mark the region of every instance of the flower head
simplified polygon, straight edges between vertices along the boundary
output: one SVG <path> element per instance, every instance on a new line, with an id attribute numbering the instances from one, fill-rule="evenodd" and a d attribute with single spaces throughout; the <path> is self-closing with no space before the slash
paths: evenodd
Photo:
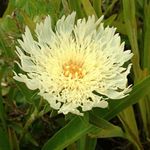
<path id="1" fill-rule="evenodd" d="M 25 83 L 29 89 L 33 90 L 38 89 L 41 96 L 50 103 L 51 107 L 58 110 L 58 112 L 66 114 L 70 112 L 75 114 L 82 115 L 82 112 L 90 110 L 94 107 L 99 107 L 104 108 L 108 106 L 107 99 L 119 99 L 125 97 L 130 90 L 127 86 L 127 76 L 130 72 L 131 64 L 129 64 L 127 68 L 123 67 L 124 63 L 131 59 L 132 55 L 133 55 L 130 50 L 124 51 L 124 43 L 121 43 L 119 34 L 115 34 L 115 28 L 109 27 L 104 28 L 102 21 L 102 17 L 96 21 L 94 16 L 90 16 L 87 20 L 85 18 L 81 19 L 78 19 L 75 24 L 75 12 L 74 12 L 66 17 L 64 16 L 57 21 L 54 31 L 51 26 L 51 19 L 49 16 L 42 22 L 36 25 L 35 32 L 37 39 L 33 39 L 30 30 L 26 26 L 25 32 L 22 36 L 22 40 L 18 40 L 20 47 L 17 47 L 17 53 L 21 61 L 19 65 L 21 69 L 26 73 L 24 74 L 15 74 L 14 79 Z M 95 92 L 100 93 L 101 96 L 96 95 Z"/>

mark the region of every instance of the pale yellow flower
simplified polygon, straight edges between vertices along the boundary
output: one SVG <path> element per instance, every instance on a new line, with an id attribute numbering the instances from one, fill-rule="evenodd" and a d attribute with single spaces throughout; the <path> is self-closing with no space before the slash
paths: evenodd
<path id="1" fill-rule="evenodd" d="M 131 64 L 129 64 L 127 68 L 123 67 L 124 63 L 131 59 L 132 55 L 133 55 L 130 50 L 124 51 L 124 43 L 121 43 L 119 34 L 115 34 L 115 27 L 108 27 L 104 28 L 102 21 L 102 17 L 96 21 L 94 16 L 90 16 L 87 20 L 85 18 L 77 20 L 75 24 L 75 13 L 67 16 L 68 17 L 63 16 L 56 24 L 55 30 L 52 30 L 50 16 L 46 17 L 45 21 L 37 25 L 35 31 L 37 39 L 34 40 L 28 27 L 26 27 L 24 35 L 22 36 L 22 40 L 18 40 L 20 47 L 17 47 L 17 53 L 21 61 L 19 65 L 21 69 L 26 73 L 24 74 L 21 73 L 17 74 L 15 73 L 14 79 L 25 83 L 29 89 L 33 90 L 38 89 L 41 96 L 48 101 L 51 107 L 55 109 L 60 113 L 66 114 L 70 112 L 75 114 L 82 115 L 84 111 L 90 110 L 94 107 L 106 108 L 108 105 L 107 99 L 119 99 L 125 97 L 130 89 L 127 85 L 127 76 L 130 72 Z M 96 95 L 94 91 L 101 94 L 101 96 Z"/>

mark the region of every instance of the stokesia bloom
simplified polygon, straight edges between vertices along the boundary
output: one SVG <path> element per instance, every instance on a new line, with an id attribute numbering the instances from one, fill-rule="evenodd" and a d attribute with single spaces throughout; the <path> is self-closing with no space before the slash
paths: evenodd
<path id="1" fill-rule="evenodd" d="M 83 115 L 83 112 L 90 110 L 94 107 L 106 108 L 108 105 L 107 99 L 120 99 L 126 96 L 130 89 L 127 85 L 127 76 L 130 72 L 131 64 L 124 68 L 124 63 L 131 59 L 132 55 L 133 55 L 130 50 L 124 51 L 124 45 L 121 41 L 119 34 L 115 34 L 116 28 L 107 26 L 105 29 L 102 22 L 102 16 L 100 19 L 96 20 L 94 16 L 89 16 L 87 20 L 85 18 L 79 19 L 75 22 L 76 13 L 74 12 L 66 17 L 64 16 L 57 21 L 54 31 L 51 26 L 51 19 L 48 15 L 44 21 L 36 25 L 35 34 L 34 39 L 28 27 L 25 28 L 25 32 L 22 36 L 22 40 L 18 40 L 20 46 L 16 48 L 20 61 L 18 64 L 25 73 L 15 73 L 14 79 L 25 83 L 29 89 L 33 90 L 38 89 L 41 96 L 46 100 L 47 100 L 51 107 L 59 111 L 58 113 L 68 114 L 69 112 L 74 114 Z M 100 93 L 100 95 L 95 94 L 95 92 Z"/>

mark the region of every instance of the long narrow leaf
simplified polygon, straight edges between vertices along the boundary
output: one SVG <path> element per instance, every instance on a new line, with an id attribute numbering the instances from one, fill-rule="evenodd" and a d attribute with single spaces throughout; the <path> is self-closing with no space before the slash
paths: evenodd
<path id="1" fill-rule="evenodd" d="M 75 118 L 59 131 L 51 138 L 48 141 L 43 147 L 42 150 L 61 150 L 78 139 L 82 136 L 89 132 L 90 132 L 92 127 L 86 122 L 85 122 L 79 117 L 75 117 Z"/>
<path id="2" fill-rule="evenodd" d="M 138 46 L 137 39 L 137 27 L 135 13 L 136 13 L 135 4 L 135 0 L 123 0 L 123 10 L 124 18 L 126 29 L 127 34 L 131 45 L 132 50 L 134 54 L 134 57 L 132 58 L 134 74 L 135 74 L 135 81 L 138 81 L 141 77 L 141 71 L 139 63 L 140 63 L 140 59 Z"/>
<path id="3" fill-rule="evenodd" d="M 97 15 L 94 9 L 89 0 L 81 0 L 82 3 L 85 11 L 88 17 L 90 15 L 95 15 L 96 18 L 97 16 Z"/>
<path id="4" fill-rule="evenodd" d="M 93 113 L 90 113 L 90 123 L 91 123 L 96 126 L 100 128 L 101 128 L 100 132 L 96 132 L 94 133 L 94 137 L 104 138 L 111 137 L 121 137 L 126 138 L 126 136 L 122 129 L 118 126 L 116 126 L 109 122 L 98 116 Z"/>
<path id="5" fill-rule="evenodd" d="M 1 127 L 0 130 L 0 150 L 11 150 L 10 147 L 8 137 L 6 133 L 6 131 L 5 133 Z"/>

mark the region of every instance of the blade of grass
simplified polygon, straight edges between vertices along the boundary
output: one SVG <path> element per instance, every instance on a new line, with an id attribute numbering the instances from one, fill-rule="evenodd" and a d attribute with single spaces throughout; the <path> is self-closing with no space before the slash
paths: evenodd
<path id="1" fill-rule="evenodd" d="M 138 131 L 137 124 L 135 117 L 134 111 L 132 106 L 131 106 L 127 108 L 118 115 L 119 117 L 119 119 L 122 123 L 126 133 L 128 139 L 134 143 L 135 146 L 136 144 L 137 149 L 142 150 L 143 148 L 142 149 L 142 144 L 141 144 Z"/>
<path id="2" fill-rule="evenodd" d="M 7 134 L 6 135 L 6 131 L 5 133 L 1 127 L 0 128 L 0 150 L 12 150 L 10 147 L 10 146 Z"/>
<path id="3" fill-rule="evenodd" d="M 141 78 L 142 74 L 141 76 L 140 60 L 139 51 L 137 40 L 137 26 L 135 14 L 136 13 L 135 0 L 123 0 L 123 7 L 124 19 L 126 27 L 126 31 L 131 45 L 132 51 L 134 54 L 133 58 L 132 59 L 134 74 L 135 75 L 134 82 L 138 82 Z M 119 119 L 123 122 L 124 128 L 127 134 L 131 139 L 137 147 L 137 149 L 143 149 L 139 139 L 138 131 L 137 126 L 137 121 L 136 123 L 134 112 L 132 106 L 128 108 L 121 113 Z M 129 132 L 129 128 L 131 131 L 133 132 Z"/>
<path id="4" fill-rule="evenodd" d="M 122 123 L 125 130 L 127 139 L 133 143 L 136 147 L 137 150 L 144 150 L 144 148 L 143 148 L 141 143 L 140 142 L 138 138 L 137 140 L 138 135 L 137 137 L 131 128 L 133 127 L 123 118 L 122 119 L 123 114 L 122 117 L 120 114 L 119 118 Z"/>
<path id="5" fill-rule="evenodd" d="M 100 17 L 102 14 L 102 0 L 93 0 L 93 6 L 98 17 Z"/>
<path id="6" fill-rule="evenodd" d="M 104 24 L 105 26 L 109 25 L 113 25 L 112 24 L 116 18 L 117 16 L 118 15 L 114 14 L 112 15 L 108 18 L 104 20 Z"/>
<path id="7" fill-rule="evenodd" d="M 143 33 L 144 39 L 143 44 L 144 42 L 144 50 L 143 54 L 144 56 L 142 60 L 142 63 L 143 67 L 147 72 L 146 76 L 148 74 L 150 74 L 150 64 L 149 60 L 150 52 L 150 46 L 149 42 L 150 36 L 150 1 L 146 0 L 141 0 L 142 5 L 143 3 L 144 11 L 144 28 Z M 150 94 L 148 94 L 143 100 L 139 102 L 139 106 L 141 114 L 142 119 L 145 132 L 146 136 L 149 137 L 150 135 L 149 122 L 150 124 L 150 108 L 149 110 L 150 102 Z"/>
<path id="8" fill-rule="evenodd" d="M 81 0 L 75 0 L 77 1 L 72 0 L 68 0 L 70 5 L 71 10 L 77 11 L 76 12 L 77 14 L 77 18 L 82 18 L 84 16 L 81 5 Z"/>
<path id="9" fill-rule="evenodd" d="M 81 0 L 82 4 L 87 16 L 94 15 L 95 15 L 96 19 L 97 17 L 97 15 L 94 9 L 89 0 Z"/>
<path id="10" fill-rule="evenodd" d="M 5 119 L 5 113 L 3 103 L 3 99 L 1 95 L 0 96 L 0 119 L 2 123 L 3 128 L 6 132 L 7 128 L 7 127 Z"/>
<path id="11" fill-rule="evenodd" d="M 149 42 L 150 38 L 150 1 L 149 3 L 145 1 L 148 1 L 146 0 L 145 0 L 144 7 L 144 60 L 143 58 L 144 63 L 144 67 L 148 69 L 148 70 L 150 74 L 150 63 L 149 59 L 150 53 L 150 46 Z"/>
<path id="12" fill-rule="evenodd" d="M 12 150 L 20 150 L 19 146 L 19 142 L 17 138 L 16 134 L 12 129 L 8 128 L 9 139 L 10 145 Z"/>
<path id="13" fill-rule="evenodd" d="M 82 136 L 77 142 L 77 150 L 87 150 L 85 149 L 86 141 L 86 135 Z"/>
<path id="14" fill-rule="evenodd" d="M 87 139 L 85 150 L 95 150 L 96 148 L 97 139 L 96 138 L 92 138 L 88 136 L 87 135 L 86 141 Z"/>
<path id="15" fill-rule="evenodd" d="M 87 133 L 91 131 L 91 125 L 90 125 L 86 122 L 81 119 L 81 117 L 76 117 L 71 121 L 66 125 L 66 126 L 61 129 L 50 139 L 45 143 L 42 149 L 43 150 L 51 150 L 49 149 L 57 150 L 61 150 L 69 145 Z"/>
<path id="16" fill-rule="evenodd" d="M 6 115 L 3 103 L 4 101 L 2 96 L 2 92 L 1 81 L 6 70 L 7 69 L 5 65 L 4 67 L 1 67 L 0 70 L 0 119 L 2 123 L 3 128 L 5 131 L 6 133 L 7 131 L 7 127 L 5 119 L 6 119 Z"/>
<path id="17" fill-rule="evenodd" d="M 131 45 L 132 51 L 134 54 L 134 55 L 132 59 L 133 67 L 135 78 L 135 82 L 136 82 L 141 78 L 141 74 L 140 63 L 139 65 L 140 59 L 138 46 L 137 39 L 137 26 L 135 14 L 136 10 L 135 9 L 135 0 L 123 0 L 123 10 L 124 18 L 126 29 L 127 34 Z"/>
<path id="18" fill-rule="evenodd" d="M 109 5 L 104 13 L 104 15 L 107 15 L 112 12 L 112 10 L 118 0 L 113 0 L 110 5 Z"/>
<path id="19" fill-rule="evenodd" d="M 10 35 L 6 35 L 6 30 L 5 33 L 1 27 L 0 25 L 0 47 L 3 51 L 3 53 L 5 56 L 5 62 L 6 60 L 10 61 L 10 59 L 14 57 L 14 53 L 11 48 L 13 47 L 10 47 L 11 43 L 10 41 L 11 39 L 10 40 L 8 36 Z M 2 27 L 4 28 L 7 26 Z"/>
<path id="20" fill-rule="evenodd" d="M 116 126 L 100 117 L 99 116 L 94 114 L 95 113 L 90 113 L 90 123 L 102 129 L 100 132 L 96 133 L 95 133 L 97 137 L 101 138 L 110 137 L 119 137 L 126 138 L 126 136 L 122 129 L 118 126 Z"/>

